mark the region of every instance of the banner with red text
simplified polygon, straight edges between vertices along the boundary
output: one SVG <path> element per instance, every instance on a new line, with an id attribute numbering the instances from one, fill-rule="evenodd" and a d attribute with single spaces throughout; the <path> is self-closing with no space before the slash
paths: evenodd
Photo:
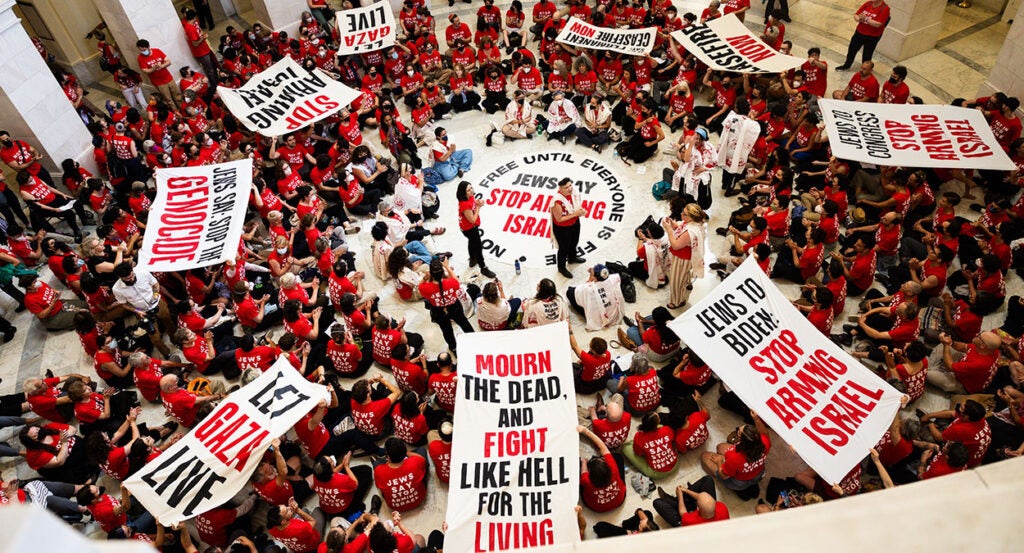
<path id="1" fill-rule="evenodd" d="M 157 192 L 150 211 L 139 257 L 138 267 L 151 272 L 180 271 L 217 264 L 236 257 L 252 184 L 253 165 L 251 158 L 237 161 L 206 166 L 157 169 L 156 174 Z"/>
<path id="2" fill-rule="evenodd" d="M 886 383 L 815 328 L 783 295 L 751 257 L 706 296 L 669 324 L 685 343 L 710 365 L 711 369 L 827 482 L 838 483 L 857 463 L 861 462 L 888 427 L 900 406 L 901 394 Z"/>
<path id="3" fill-rule="evenodd" d="M 1015 170 L 1015 165 L 998 144 L 984 116 L 977 110 L 948 105 L 882 104 L 821 99 L 819 103 L 832 151 L 837 158 L 888 166 L 1006 170 Z"/>
<path id="4" fill-rule="evenodd" d="M 163 525 L 170 526 L 220 506 L 233 497 L 246 485 L 274 439 L 283 435 L 304 415 L 313 409 L 320 401 L 330 399 L 327 387 L 308 382 L 291 365 L 286 356 L 281 356 L 270 369 L 220 402 L 207 417 L 196 423 L 192 431 L 124 482 L 134 497 Z"/>
<path id="5" fill-rule="evenodd" d="M 358 92 L 333 79 L 318 68 L 308 72 L 287 55 L 266 70 L 252 76 L 248 82 L 236 90 L 220 86 L 216 90 L 230 112 L 250 130 L 266 136 L 279 136 L 296 131 L 332 115 L 358 97 Z"/>
<path id="6" fill-rule="evenodd" d="M 394 14 L 387 0 L 382 0 L 366 6 L 336 12 L 337 26 L 339 33 L 338 55 L 348 55 L 370 52 L 390 47 L 395 44 L 397 32 Z"/>
<path id="7" fill-rule="evenodd" d="M 613 51 L 628 55 L 646 55 L 650 53 L 654 45 L 657 29 L 653 27 L 638 29 L 621 29 L 598 27 L 572 17 L 557 37 L 556 41 L 573 47 Z"/>
<path id="8" fill-rule="evenodd" d="M 690 25 L 670 35 L 687 50 L 713 70 L 743 73 L 780 73 L 802 65 L 806 60 L 802 58 L 781 54 L 752 33 L 735 15 L 729 14 L 701 25 Z"/>
<path id="9" fill-rule="evenodd" d="M 578 543 L 579 537 L 574 509 L 578 499 L 579 453 L 575 394 L 567 324 L 563 322 L 530 329 L 495 333 L 462 334 L 458 339 L 459 379 L 457 390 L 447 514 L 446 550 L 477 553 Z"/>

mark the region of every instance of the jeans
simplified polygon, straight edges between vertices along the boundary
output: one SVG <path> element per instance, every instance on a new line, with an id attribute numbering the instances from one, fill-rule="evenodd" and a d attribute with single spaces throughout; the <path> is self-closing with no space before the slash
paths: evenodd
<path id="1" fill-rule="evenodd" d="M 434 162 L 433 168 L 440 173 L 445 183 L 457 177 L 459 171 L 469 171 L 471 167 L 473 159 L 473 154 L 471 150 L 467 149 L 455 150 L 451 155 L 447 161 Z"/>
<path id="2" fill-rule="evenodd" d="M 422 242 L 418 241 L 408 241 L 404 247 L 410 256 L 410 261 L 420 261 L 429 264 L 433 257 L 433 256 Z"/>

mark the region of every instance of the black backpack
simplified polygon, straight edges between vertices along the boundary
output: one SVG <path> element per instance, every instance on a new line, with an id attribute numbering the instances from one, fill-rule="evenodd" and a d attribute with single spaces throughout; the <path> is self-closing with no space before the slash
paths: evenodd
<path id="1" fill-rule="evenodd" d="M 607 261 L 605 266 L 610 274 L 618 274 L 620 277 L 620 288 L 624 298 L 627 303 L 635 303 L 637 296 L 635 285 L 633 281 L 633 276 L 627 266 L 617 261 Z"/>

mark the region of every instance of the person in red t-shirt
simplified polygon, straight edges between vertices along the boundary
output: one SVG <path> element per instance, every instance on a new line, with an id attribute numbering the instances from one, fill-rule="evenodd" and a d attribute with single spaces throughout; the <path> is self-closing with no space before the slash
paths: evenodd
<path id="1" fill-rule="evenodd" d="M 481 274 L 489 278 L 495 278 L 496 274 L 486 266 L 486 262 L 483 255 L 483 247 L 481 238 L 480 221 L 479 214 L 485 200 L 476 198 L 471 182 L 461 181 L 457 188 L 456 197 L 458 201 L 458 215 L 459 229 L 467 239 L 468 243 L 469 266 L 479 265 Z"/>
<path id="2" fill-rule="evenodd" d="M 149 76 L 151 83 L 171 106 L 173 111 L 177 111 L 184 102 L 181 90 L 168 69 L 172 63 L 161 50 L 151 47 L 149 41 L 145 39 L 139 39 L 135 45 L 139 48 L 138 63 L 141 71 Z"/>
<path id="3" fill-rule="evenodd" d="M 602 513 L 617 509 L 624 503 L 626 495 L 626 485 L 624 479 L 624 459 L 621 454 L 613 454 L 602 440 L 596 434 L 582 426 L 577 426 L 578 433 L 587 438 L 598 451 L 598 455 L 593 457 L 588 461 L 581 458 L 580 477 L 580 493 L 583 504 L 595 512 Z"/>
<path id="4" fill-rule="evenodd" d="M 59 292 L 38 278 L 35 273 L 23 275 L 19 278 L 19 285 L 26 290 L 24 303 L 26 308 L 33 313 L 46 329 L 52 331 L 70 330 L 74 328 L 74 316 L 80 310 L 85 310 L 89 307 L 84 301 L 76 299 L 61 299 Z"/>
<path id="5" fill-rule="evenodd" d="M 925 424 L 933 439 L 939 443 L 953 441 L 961 443 L 967 448 L 969 455 L 968 467 L 976 467 L 982 462 L 992 441 L 992 433 L 985 416 L 986 410 L 981 404 L 973 400 L 968 400 L 957 404 L 953 410 L 940 411 L 926 414 L 920 417 L 921 423 Z M 940 431 L 935 423 L 935 419 L 952 419 L 951 423 L 945 429 Z"/>
<path id="6" fill-rule="evenodd" d="M 650 412 L 644 416 L 635 434 L 632 442 L 624 445 L 623 454 L 638 471 L 653 479 L 663 478 L 671 475 L 678 467 L 678 454 L 673 444 L 675 433 L 671 427 L 660 424 L 660 416 L 655 412 Z"/>
<path id="7" fill-rule="evenodd" d="M 443 352 L 438 355 L 436 360 L 438 372 L 431 375 L 428 379 L 428 390 L 435 394 L 436 402 L 441 408 L 450 413 L 454 412 L 455 398 L 458 381 L 457 375 L 451 359 L 451 355 L 447 352 Z"/>
<path id="8" fill-rule="evenodd" d="M 412 447 L 420 447 L 427 443 L 426 437 L 429 429 L 425 412 L 428 406 L 425 401 L 421 402 L 420 397 L 416 392 L 410 391 L 404 393 L 400 399 L 392 408 L 391 414 L 394 430 L 394 436 L 400 439 Z"/>
<path id="9" fill-rule="evenodd" d="M 714 478 L 709 475 L 685 487 L 681 485 L 676 487 L 676 497 L 667 494 L 663 494 L 653 502 L 654 509 L 673 527 L 688 526 L 721 520 L 729 519 L 729 510 L 725 504 L 717 500 Z"/>
<path id="10" fill-rule="evenodd" d="M 852 76 L 844 89 L 833 91 L 833 98 L 839 100 L 845 100 L 859 102 L 867 102 L 872 103 L 877 102 L 880 92 L 879 84 L 873 73 L 874 64 L 870 61 L 866 61 L 861 64 L 860 70 Z"/>
<path id="11" fill-rule="evenodd" d="M 393 405 L 398 401 L 402 393 L 400 389 L 382 376 L 379 375 L 371 379 L 361 379 L 352 386 L 351 395 L 351 411 L 356 429 L 371 438 L 376 438 L 384 434 L 388 433 L 390 424 L 389 414 Z M 386 397 L 380 398 L 381 392 L 379 387 L 373 387 L 379 383 L 386 387 L 389 393 Z M 375 395 L 378 399 L 373 399 Z"/>
<path id="12" fill-rule="evenodd" d="M 440 328 L 441 332 L 450 351 L 455 351 L 456 347 L 455 335 L 452 326 L 453 321 L 466 333 L 474 332 L 473 327 L 466 317 L 464 310 L 457 296 L 461 286 L 459 279 L 449 265 L 448 257 L 435 258 L 430 262 L 429 279 L 422 282 L 419 286 L 419 291 L 428 304 L 431 318 Z"/>
<path id="13" fill-rule="evenodd" d="M 738 440 L 735 444 L 719 443 L 715 452 L 705 452 L 701 454 L 701 465 L 706 473 L 715 477 L 727 488 L 740 492 L 757 485 L 764 473 L 766 458 L 771 446 L 767 427 L 763 421 L 755 412 L 751 410 L 750 415 L 755 425 L 742 424 L 736 431 Z"/>
<path id="14" fill-rule="evenodd" d="M 404 512 L 419 507 L 426 498 L 428 462 L 419 452 L 409 453 L 404 442 L 396 438 L 388 438 L 384 446 L 387 453 L 387 462 L 376 466 L 374 470 L 374 483 L 380 491 L 385 504 L 393 511 Z"/>
<path id="15" fill-rule="evenodd" d="M 247 498 L 236 507 L 227 505 L 218 507 L 197 516 L 192 520 L 201 540 L 211 546 L 227 549 L 230 543 L 229 538 L 236 529 L 247 527 L 248 519 L 247 515 L 255 505 L 257 496 L 254 492 L 250 492 Z M 189 547 L 185 546 L 186 553 L 190 553 Z M 188 535 L 187 528 L 183 535 Z"/>
<path id="16" fill-rule="evenodd" d="M 206 402 L 217 400 L 227 396 L 217 394 L 206 396 L 199 396 L 185 389 L 178 386 L 178 375 L 165 375 L 160 380 L 161 398 L 165 408 L 178 423 L 186 427 L 190 427 L 194 424 L 200 405 Z"/>
<path id="17" fill-rule="evenodd" d="M 595 406 L 589 407 L 589 416 L 593 432 L 611 449 L 617 450 L 626 442 L 629 436 L 631 425 L 631 414 L 623 409 L 622 403 L 623 399 L 621 395 L 615 394 L 606 406 L 600 399 Z"/>
<path id="18" fill-rule="evenodd" d="M 627 409 L 634 414 L 643 414 L 654 410 L 661 404 L 661 388 L 656 370 L 649 363 L 648 359 L 641 355 L 635 355 L 625 376 L 619 378 L 615 391 L 624 395 L 628 403 Z"/>
<path id="19" fill-rule="evenodd" d="M 581 362 L 572 364 L 576 393 L 591 394 L 604 389 L 611 372 L 611 354 L 608 350 L 608 344 L 603 338 L 597 337 L 592 338 L 587 351 L 582 350 L 578 344 L 571 326 L 569 334 L 571 348 Z"/>
<path id="20" fill-rule="evenodd" d="M 900 65 L 893 67 L 891 76 L 882 86 L 881 93 L 878 99 L 878 103 L 893 104 L 904 104 L 908 103 L 910 92 L 909 88 L 905 81 L 908 72 L 906 67 Z"/>
<path id="21" fill-rule="evenodd" d="M 219 66 L 217 59 L 208 42 L 208 35 L 201 25 L 196 11 L 187 7 L 183 12 L 184 18 L 182 22 L 184 33 L 188 42 L 191 53 L 202 66 L 205 74 L 211 77 L 215 87 Z"/>
<path id="22" fill-rule="evenodd" d="M 850 68 L 858 51 L 863 47 L 862 61 L 867 62 L 871 60 L 875 49 L 890 19 L 890 8 L 883 0 L 869 0 L 860 6 L 854 16 L 858 24 L 853 36 L 851 37 L 845 61 L 841 66 L 837 67 L 837 71 L 844 71 Z"/>
<path id="23" fill-rule="evenodd" d="M 330 518 L 339 516 L 347 518 L 354 513 L 365 510 L 364 499 L 373 481 L 373 469 L 368 465 L 350 466 L 352 454 L 348 452 L 337 465 L 332 457 L 319 457 L 314 464 L 312 489 L 319 496 L 319 510 Z"/>
<path id="24" fill-rule="evenodd" d="M 451 419 L 445 419 L 441 424 L 436 432 L 432 431 L 428 433 L 428 444 L 427 449 L 430 460 L 434 468 L 435 473 L 440 481 L 447 484 L 450 479 L 450 467 L 452 446 L 453 426 Z"/>
<path id="25" fill-rule="evenodd" d="M 917 473 L 919 478 L 923 480 L 967 470 L 970 457 L 967 447 L 961 443 L 953 441 L 948 441 L 942 446 L 935 444 L 928 444 L 921 455 L 919 467 Z"/>
<path id="26" fill-rule="evenodd" d="M 267 531 L 269 535 L 283 544 L 293 553 L 311 553 L 316 550 L 321 540 L 321 535 L 314 525 L 317 521 L 309 514 L 300 508 L 295 498 L 291 498 L 286 505 L 273 506 L 267 513 Z"/>

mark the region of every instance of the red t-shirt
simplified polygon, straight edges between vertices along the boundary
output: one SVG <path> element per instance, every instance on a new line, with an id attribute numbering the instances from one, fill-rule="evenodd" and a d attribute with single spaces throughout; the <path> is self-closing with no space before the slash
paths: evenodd
<path id="1" fill-rule="evenodd" d="M 397 469 L 386 463 L 378 466 L 374 470 L 374 481 L 376 486 L 380 491 L 385 503 L 394 511 L 404 512 L 418 507 L 426 497 L 426 485 L 425 481 L 427 465 L 426 459 L 418 455 L 409 455 Z"/>
<path id="2" fill-rule="evenodd" d="M 943 440 L 961 442 L 967 449 L 970 455 L 967 467 L 974 467 L 979 465 L 983 459 L 992 440 L 991 430 L 987 421 L 983 419 L 976 421 L 970 421 L 965 418 L 959 417 L 941 433 Z"/>
<path id="3" fill-rule="evenodd" d="M 151 48 L 150 56 L 145 56 L 140 53 L 138 57 L 138 63 L 141 69 L 149 69 L 163 63 L 167 59 L 165 54 L 160 50 L 156 48 Z M 149 73 L 149 77 L 152 84 L 158 87 L 173 82 L 173 76 L 167 68 L 163 68 Z"/>
<path id="4" fill-rule="evenodd" d="M 261 483 L 253 483 L 253 488 L 260 497 L 272 505 L 287 505 L 289 501 L 294 495 L 294 491 L 290 482 L 286 481 L 282 485 L 278 485 L 276 478 L 271 478 L 266 481 Z"/>
<path id="5" fill-rule="evenodd" d="M 677 453 L 673 445 L 675 434 L 671 427 L 661 426 L 653 431 L 645 432 L 638 430 L 633 440 L 633 450 L 637 455 L 642 456 L 651 468 L 656 471 L 663 472 L 668 471 L 675 467 L 678 457 Z"/>
<path id="6" fill-rule="evenodd" d="M 355 427 L 366 434 L 373 436 L 380 435 L 383 431 L 383 423 L 384 417 L 388 415 L 392 404 L 391 400 L 387 398 L 384 398 L 364 404 L 351 400 L 351 409 Z"/>
<path id="7" fill-rule="evenodd" d="M 427 371 L 419 364 L 408 361 L 395 359 L 391 359 L 390 362 L 393 374 L 399 388 L 404 391 L 414 391 L 421 396 L 425 394 L 427 390 Z"/>
<path id="8" fill-rule="evenodd" d="M 53 288 L 44 282 L 38 281 L 41 286 L 37 289 L 26 291 L 24 303 L 26 308 L 32 313 L 37 316 L 41 313 L 53 303 L 54 306 L 47 318 L 57 315 L 63 309 L 63 303 L 59 298 L 59 293 Z"/>
<path id="9" fill-rule="evenodd" d="M 428 444 L 428 454 L 435 469 L 435 473 L 442 482 L 448 483 L 450 478 L 450 466 L 452 443 L 440 440 L 435 440 Z"/>
<path id="10" fill-rule="evenodd" d="M 630 429 L 631 415 L 627 412 L 623 412 L 622 416 L 618 422 L 612 422 L 607 419 L 596 419 L 592 421 L 592 427 L 593 431 L 605 444 L 609 449 L 613 450 L 619 448 L 628 438 Z"/>
<path id="11" fill-rule="evenodd" d="M 269 528 L 268 533 L 283 544 L 293 553 L 308 553 L 316 550 L 321 540 L 320 533 L 308 522 L 299 518 L 292 518 L 283 530 L 277 527 Z"/>
<path id="12" fill-rule="evenodd" d="M 190 427 L 193 425 L 198 410 L 196 406 L 196 396 L 183 388 L 171 393 L 162 393 L 161 396 L 164 407 L 182 426 Z"/>
<path id="13" fill-rule="evenodd" d="M 356 345 L 349 343 L 344 343 L 339 344 L 333 340 L 329 340 L 326 349 L 326 355 L 332 361 L 335 372 L 343 376 L 353 373 L 358 369 L 359 362 L 362 358 L 362 353 Z"/>
<path id="14" fill-rule="evenodd" d="M 305 415 L 295 424 L 293 428 L 300 442 L 310 458 L 316 459 L 330 438 L 330 434 L 325 424 L 321 422 L 310 431 L 309 424 L 313 416 L 313 411 Z"/>
<path id="15" fill-rule="evenodd" d="M 449 412 L 454 412 L 455 398 L 458 380 L 457 374 L 454 371 L 446 375 L 441 373 L 432 374 L 428 379 L 428 388 L 432 390 L 436 393 L 436 401 L 442 408 Z"/>
<path id="16" fill-rule="evenodd" d="M 104 396 L 96 392 L 92 392 L 87 401 L 75 403 L 74 408 L 75 417 L 81 422 L 88 424 L 95 422 L 102 416 L 104 404 Z"/>
<path id="17" fill-rule="evenodd" d="M 479 226 L 480 223 L 479 214 L 475 223 L 470 223 L 469 220 L 465 217 L 464 212 L 473 210 L 476 207 L 475 198 L 470 198 L 466 200 L 458 203 L 458 216 L 459 228 L 462 232 Z"/>
<path id="18" fill-rule="evenodd" d="M 879 83 L 873 74 L 865 78 L 857 71 L 851 78 L 848 84 L 850 90 L 850 94 L 855 101 L 866 97 L 872 102 L 876 101 L 879 95 Z"/>
<path id="19" fill-rule="evenodd" d="M 442 281 L 443 289 L 437 282 L 430 280 L 426 280 L 419 285 L 419 290 L 422 297 L 435 307 L 446 307 L 454 304 L 458 299 L 457 294 L 460 288 L 459 280 L 453 278 L 444 278 Z"/>
<path id="20" fill-rule="evenodd" d="M 149 365 L 145 367 L 141 367 L 133 369 L 133 378 L 137 388 L 140 393 L 147 401 L 154 402 L 160 401 L 160 394 L 159 381 L 163 375 L 161 367 L 161 361 L 156 359 L 151 359 Z"/>
<path id="21" fill-rule="evenodd" d="M 875 37 L 881 36 L 890 18 L 890 8 L 884 1 L 877 6 L 873 6 L 871 0 L 861 5 L 855 14 L 868 16 L 870 20 L 883 24 L 878 27 L 874 27 L 866 23 L 857 23 L 856 32 L 866 36 Z"/>
<path id="22" fill-rule="evenodd" d="M 675 435 L 675 447 L 681 453 L 688 451 L 694 450 L 704 444 L 709 436 L 706 424 L 710 418 L 709 413 L 700 410 L 690 414 L 687 418 L 688 425 L 679 429 Z"/>
<path id="23" fill-rule="evenodd" d="M 120 502 L 109 494 L 105 494 L 100 497 L 98 501 L 88 505 L 87 508 L 94 519 L 99 523 L 102 530 L 108 533 L 121 526 L 127 524 L 127 513 L 116 514 L 114 510 L 120 507 Z"/>
<path id="24" fill-rule="evenodd" d="M 378 330 L 375 326 L 372 330 L 372 354 L 375 361 L 385 366 L 391 365 L 391 354 L 394 347 L 400 343 L 403 334 L 401 330 L 395 329 Z"/>
<path id="25" fill-rule="evenodd" d="M 743 481 L 748 481 L 753 479 L 762 473 L 765 467 L 765 461 L 771 446 L 770 438 L 765 434 L 760 434 L 761 441 L 764 446 L 764 453 L 760 458 L 753 460 L 748 459 L 743 453 L 736 451 L 735 446 L 731 446 L 724 455 L 725 460 L 720 469 L 721 475 L 727 478 L 733 478 Z"/>
<path id="26" fill-rule="evenodd" d="M 318 495 L 320 509 L 331 516 L 345 511 L 350 505 L 357 487 L 357 482 L 346 474 L 338 472 L 333 474 L 329 481 L 324 482 L 314 477 L 312 487 L 313 491 Z"/>
<path id="27" fill-rule="evenodd" d="M 419 443 L 429 430 L 425 417 L 421 412 L 411 418 L 407 418 L 402 414 L 400 405 L 396 405 L 392 408 L 391 415 L 394 426 L 394 436 L 410 445 Z"/>
<path id="28" fill-rule="evenodd" d="M 626 485 L 620 476 L 615 458 L 610 454 L 605 454 L 603 458 L 611 470 L 612 478 L 610 483 L 601 489 L 591 483 L 589 472 L 580 474 L 580 484 L 582 501 L 587 507 L 596 512 L 603 513 L 613 510 L 621 506 L 624 502 L 626 494 Z"/>
<path id="29" fill-rule="evenodd" d="M 27 400 L 31 406 L 33 412 L 47 420 L 60 423 L 66 423 L 67 419 L 58 412 L 57 407 L 57 400 L 60 396 L 60 391 L 55 386 L 61 382 L 59 378 L 56 377 L 52 378 L 47 378 L 43 381 L 46 386 L 44 391 L 35 395 L 27 396 Z"/>
<path id="30" fill-rule="evenodd" d="M 240 370 L 253 369 L 258 369 L 262 372 L 268 370 L 275 361 L 281 352 L 280 347 L 265 345 L 257 345 L 251 350 L 247 352 L 239 348 L 235 350 L 235 356 L 237 365 Z"/>
<path id="31" fill-rule="evenodd" d="M 580 357 L 582 368 L 580 379 L 585 382 L 592 382 L 601 380 L 607 376 L 611 369 L 611 355 L 609 351 L 599 357 L 588 352 L 582 351 Z"/>
<path id="32" fill-rule="evenodd" d="M 698 511 L 687 512 L 681 516 L 681 526 L 688 526 L 722 520 L 726 520 L 730 518 L 728 508 L 724 503 L 720 502 L 716 502 L 714 514 L 712 518 L 708 519 L 703 518 Z"/>
<path id="33" fill-rule="evenodd" d="M 626 376 L 627 387 L 628 393 L 627 397 L 630 405 L 635 412 L 646 412 L 654 409 L 660 404 L 661 396 L 657 373 L 654 368 L 650 368 L 647 373 L 640 375 L 634 375 Z"/>

